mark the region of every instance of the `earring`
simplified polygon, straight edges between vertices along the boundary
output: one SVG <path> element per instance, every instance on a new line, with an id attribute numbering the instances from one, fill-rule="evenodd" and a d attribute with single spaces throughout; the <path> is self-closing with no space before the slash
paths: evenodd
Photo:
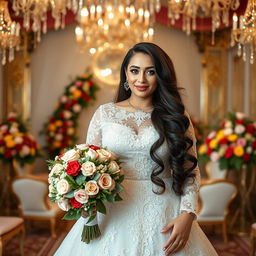
<path id="1" fill-rule="evenodd" d="M 128 81 L 126 81 L 123 85 L 124 88 L 127 92 L 130 88 L 129 87 Z"/>

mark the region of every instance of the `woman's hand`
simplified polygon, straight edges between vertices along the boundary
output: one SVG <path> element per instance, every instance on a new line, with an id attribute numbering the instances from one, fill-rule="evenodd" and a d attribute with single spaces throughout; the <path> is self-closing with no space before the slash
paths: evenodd
<path id="1" fill-rule="evenodd" d="M 180 250 L 186 245 L 191 229 L 192 224 L 195 216 L 194 215 L 187 212 L 182 212 L 181 215 L 174 219 L 165 226 L 161 231 L 161 233 L 166 233 L 170 231 L 171 231 L 171 234 L 169 238 L 164 245 L 163 249 L 165 253 L 165 255 L 169 255 L 176 252 Z"/>

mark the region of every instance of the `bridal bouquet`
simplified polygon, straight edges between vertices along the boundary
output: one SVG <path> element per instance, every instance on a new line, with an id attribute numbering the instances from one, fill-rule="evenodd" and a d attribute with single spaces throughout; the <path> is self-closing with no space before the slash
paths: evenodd
<path id="1" fill-rule="evenodd" d="M 63 218 L 67 220 L 79 219 L 82 215 L 84 219 L 84 226 L 82 234 L 82 241 L 88 243 L 101 235 L 97 220 L 97 212 L 104 214 L 106 214 L 105 202 L 114 202 L 122 200 L 119 194 L 123 189 L 121 185 L 124 178 L 121 171 L 120 163 L 116 157 L 115 154 L 108 150 L 92 145 L 80 144 L 58 156 L 56 156 L 54 161 L 50 160 L 47 161 L 50 170 L 49 177 L 49 196 L 52 202 L 56 202 L 61 209 L 67 212 Z"/>

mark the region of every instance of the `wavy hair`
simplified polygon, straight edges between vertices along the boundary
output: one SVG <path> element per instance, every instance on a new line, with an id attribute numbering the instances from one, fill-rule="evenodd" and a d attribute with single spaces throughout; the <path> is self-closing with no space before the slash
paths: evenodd
<path id="1" fill-rule="evenodd" d="M 154 108 L 151 115 L 152 123 L 159 135 L 159 139 L 151 146 L 150 153 L 151 159 L 158 165 L 152 170 L 151 179 L 153 183 L 160 187 L 160 191 L 153 193 L 160 194 L 164 193 L 166 187 L 164 181 L 158 176 L 163 172 L 165 168 L 163 160 L 157 155 L 157 151 L 166 140 L 169 150 L 168 160 L 172 171 L 173 182 L 172 187 L 174 191 L 177 195 L 183 195 L 183 185 L 188 178 L 195 178 L 194 170 L 197 164 L 197 159 L 187 151 L 194 145 L 192 139 L 185 135 L 190 123 L 189 119 L 185 113 L 185 108 L 180 95 L 179 90 L 183 88 L 177 88 L 177 83 L 176 76 L 173 64 L 169 56 L 158 46 L 152 43 L 143 42 L 137 44 L 129 50 L 125 57 L 121 66 L 120 79 L 120 83 L 115 102 L 119 102 L 128 99 L 131 95 L 131 90 L 126 91 L 123 86 L 123 85 L 126 80 L 126 73 L 130 60 L 135 53 L 141 53 L 149 55 L 153 62 L 156 71 L 157 87 L 152 96 L 152 103 Z"/>

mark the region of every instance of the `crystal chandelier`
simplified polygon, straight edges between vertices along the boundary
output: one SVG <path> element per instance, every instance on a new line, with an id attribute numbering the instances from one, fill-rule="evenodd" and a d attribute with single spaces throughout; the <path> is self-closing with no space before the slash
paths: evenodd
<path id="1" fill-rule="evenodd" d="M 168 0 L 168 18 L 170 19 L 172 24 L 174 24 L 175 20 L 179 19 L 181 14 L 183 15 L 182 28 L 187 34 L 191 34 L 191 29 L 196 31 L 196 17 L 212 17 L 212 32 L 215 32 L 217 28 L 219 28 L 222 22 L 225 26 L 229 26 L 229 10 L 236 10 L 239 6 L 239 0 Z"/>
<path id="2" fill-rule="evenodd" d="M 9 51 L 9 59 L 8 57 L 9 62 L 13 60 L 14 58 L 14 51 L 15 47 L 18 48 L 20 40 L 20 35 L 19 37 L 20 31 L 20 27 L 19 23 L 17 23 L 11 20 L 8 8 L 8 2 L 6 1 L 0 1 L 0 50 L 2 57 L 2 64 L 5 65 L 6 63 L 6 53 L 8 49 Z"/>
<path id="3" fill-rule="evenodd" d="M 244 15 L 240 16 L 238 21 L 238 18 L 236 14 L 233 15 L 233 27 L 231 37 L 231 44 L 233 47 L 236 41 L 238 44 L 238 56 L 243 56 L 243 60 L 246 61 L 248 52 L 250 56 L 250 63 L 253 64 L 254 62 L 254 54 L 256 50 L 256 0 L 249 0 Z M 239 26 L 238 28 L 238 24 L 239 22 Z"/>
<path id="4" fill-rule="evenodd" d="M 121 48 L 127 48 L 139 41 L 146 41 L 152 39 L 154 32 L 153 28 L 154 16 L 155 11 L 159 12 L 161 7 L 160 0 L 144 0 L 140 1 L 136 0 L 131 1 L 127 0 L 97 0 L 93 1 L 88 1 L 79 8 L 77 20 L 78 20 L 78 25 L 75 30 L 76 39 L 82 50 L 85 50 L 89 49 L 90 53 L 93 54 L 104 49 L 106 47 L 111 44 Z"/>
<path id="5" fill-rule="evenodd" d="M 37 33 L 37 41 L 41 41 L 41 31 L 46 34 L 47 30 L 47 12 L 48 8 L 52 8 L 52 15 L 55 21 L 54 25 L 55 29 L 64 28 L 65 24 L 64 19 L 66 14 L 67 8 L 70 9 L 73 7 L 71 0 L 13 0 L 13 4 L 12 8 L 17 16 L 21 12 L 23 16 L 23 25 L 25 29 L 30 30 L 30 19 L 32 19 L 32 28 L 31 26 L 33 32 Z M 75 6 L 77 6 L 77 0 L 73 0 Z"/>

